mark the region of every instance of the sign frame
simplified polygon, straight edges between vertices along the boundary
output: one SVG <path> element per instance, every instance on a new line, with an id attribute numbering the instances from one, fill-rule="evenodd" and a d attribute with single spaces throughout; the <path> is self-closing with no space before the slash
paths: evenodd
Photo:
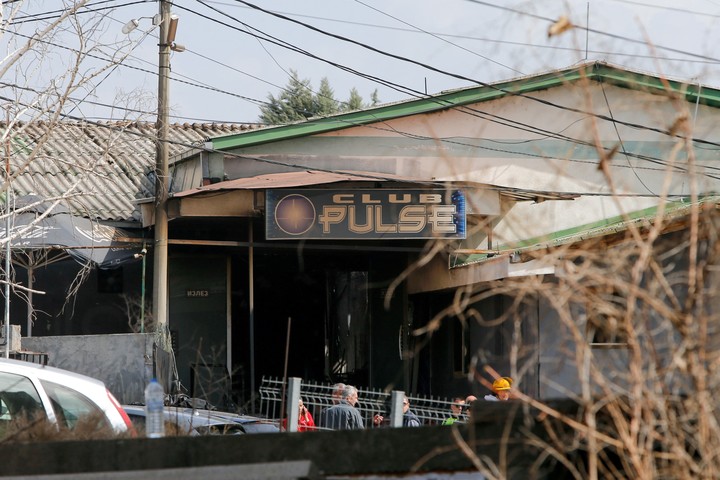
<path id="1" fill-rule="evenodd" d="M 458 189 L 270 189 L 266 190 L 265 207 L 266 240 L 302 239 L 307 240 L 400 240 L 423 239 L 464 239 L 466 235 L 466 202 L 464 193 Z"/>

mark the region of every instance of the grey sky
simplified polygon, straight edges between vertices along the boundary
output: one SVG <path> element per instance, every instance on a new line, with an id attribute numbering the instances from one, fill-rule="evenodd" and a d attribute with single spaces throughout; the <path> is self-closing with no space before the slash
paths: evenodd
<path id="1" fill-rule="evenodd" d="M 712 31 L 720 15 L 720 1 L 700 0 L 679 2 L 643 0 L 634 1 L 612 0 L 573 1 L 537 0 L 522 2 L 494 0 L 480 2 L 473 0 L 252 0 L 254 4 L 389 53 L 429 65 L 437 69 L 487 83 L 569 66 L 586 58 L 590 60 L 604 60 L 642 70 L 661 72 L 675 78 L 692 79 L 711 85 L 720 85 L 718 64 L 714 50 L 719 34 Z M 287 72 L 292 68 L 318 88 L 322 76 L 328 78 L 338 100 L 346 99 L 352 86 L 367 100 L 377 87 L 382 103 L 412 98 L 412 91 L 433 93 L 472 84 L 460 79 L 382 55 L 255 10 L 233 0 L 176 0 L 172 11 L 181 17 L 176 41 L 189 50 L 172 56 L 172 77 L 224 91 L 216 92 L 175 81 L 170 86 L 173 121 L 201 121 L 254 122 L 260 113 L 257 104 L 239 97 L 265 101 L 269 92 L 277 95 L 288 80 Z M 147 36 L 134 50 L 128 64 L 152 73 L 120 67 L 97 79 L 97 89 L 86 94 L 88 100 L 122 106 L 128 101 L 143 110 L 154 111 L 157 85 L 157 39 Z M 157 1 L 126 6 L 129 1 L 115 0 L 117 7 L 96 34 L 108 42 L 128 40 L 120 31 L 123 23 L 134 17 L 151 16 L 157 13 Z M 573 23 L 586 26 L 589 6 L 589 35 L 579 29 L 548 39 L 549 20 L 566 14 Z M 250 26 L 328 61 L 324 62 L 256 39 L 245 33 Z M 59 1 L 26 1 L 24 12 L 57 10 Z M 111 111 L 86 104 L 77 108 L 72 115 L 108 117 Z M 332 66 L 332 62 L 400 86 L 399 91 Z M 143 19 L 140 28 L 128 36 L 132 42 L 142 39 L 142 30 L 151 28 L 150 19 Z M 628 40 L 646 41 L 677 50 L 668 51 Z M 39 74 L 34 87 L 41 88 L 48 78 Z M 52 68 L 61 68 L 59 59 L 68 52 L 59 51 Z M 222 21 L 225 25 L 210 20 L 204 16 Z"/>

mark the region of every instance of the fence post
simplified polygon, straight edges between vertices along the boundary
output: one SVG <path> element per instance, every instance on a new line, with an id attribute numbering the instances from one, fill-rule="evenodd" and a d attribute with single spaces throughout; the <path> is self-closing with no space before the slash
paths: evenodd
<path id="1" fill-rule="evenodd" d="M 288 379 L 288 400 L 286 404 L 286 412 L 287 424 L 286 431 L 291 432 L 296 432 L 298 428 L 299 407 L 299 403 L 301 387 L 301 379 L 296 377 L 292 377 Z"/>
<path id="2" fill-rule="evenodd" d="M 399 391 L 393 390 L 391 393 L 390 426 L 393 427 L 402 427 L 403 423 L 403 400 L 405 396 L 404 391 Z"/>

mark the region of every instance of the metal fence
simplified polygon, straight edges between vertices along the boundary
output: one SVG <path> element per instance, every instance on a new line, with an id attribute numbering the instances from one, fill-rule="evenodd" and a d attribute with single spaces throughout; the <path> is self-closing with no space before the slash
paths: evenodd
<path id="1" fill-rule="evenodd" d="M 410 403 L 410 409 L 419 419 L 422 425 L 438 425 L 451 416 L 452 399 L 428 396 L 407 396 Z M 358 408 L 367 428 L 374 428 L 373 418 L 377 413 L 386 418 L 386 425 L 391 414 L 391 392 L 378 389 L 372 389 L 357 387 L 358 391 Z M 316 422 L 322 410 L 333 405 L 332 393 L 334 388 L 333 384 L 300 381 L 300 396 Z M 263 377 L 259 391 L 261 415 L 271 419 L 280 419 L 283 400 L 283 379 Z M 459 421 L 465 421 L 464 414 Z"/>

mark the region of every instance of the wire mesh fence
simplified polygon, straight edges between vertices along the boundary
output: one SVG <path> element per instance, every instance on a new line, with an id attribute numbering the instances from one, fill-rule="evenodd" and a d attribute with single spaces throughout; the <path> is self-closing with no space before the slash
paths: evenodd
<path id="1" fill-rule="evenodd" d="M 370 428 L 386 425 L 391 414 L 391 392 L 382 390 L 357 387 L 359 400 L 356 406 L 364 420 L 366 428 Z M 410 410 L 419 418 L 421 425 L 439 425 L 452 416 L 451 406 L 454 402 L 447 398 L 428 396 L 408 396 L 410 403 Z M 334 384 L 300 381 L 300 396 L 305 406 L 315 419 L 319 418 L 321 412 L 334 404 L 333 398 Z M 261 415 L 271 419 L 280 419 L 283 402 L 283 380 L 279 378 L 263 377 L 259 391 Z M 378 414 L 386 418 L 385 422 L 381 425 L 374 425 L 373 418 Z M 454 421 L 461 422 L 466 421 L 466 416 L 464 412 Z"/>

